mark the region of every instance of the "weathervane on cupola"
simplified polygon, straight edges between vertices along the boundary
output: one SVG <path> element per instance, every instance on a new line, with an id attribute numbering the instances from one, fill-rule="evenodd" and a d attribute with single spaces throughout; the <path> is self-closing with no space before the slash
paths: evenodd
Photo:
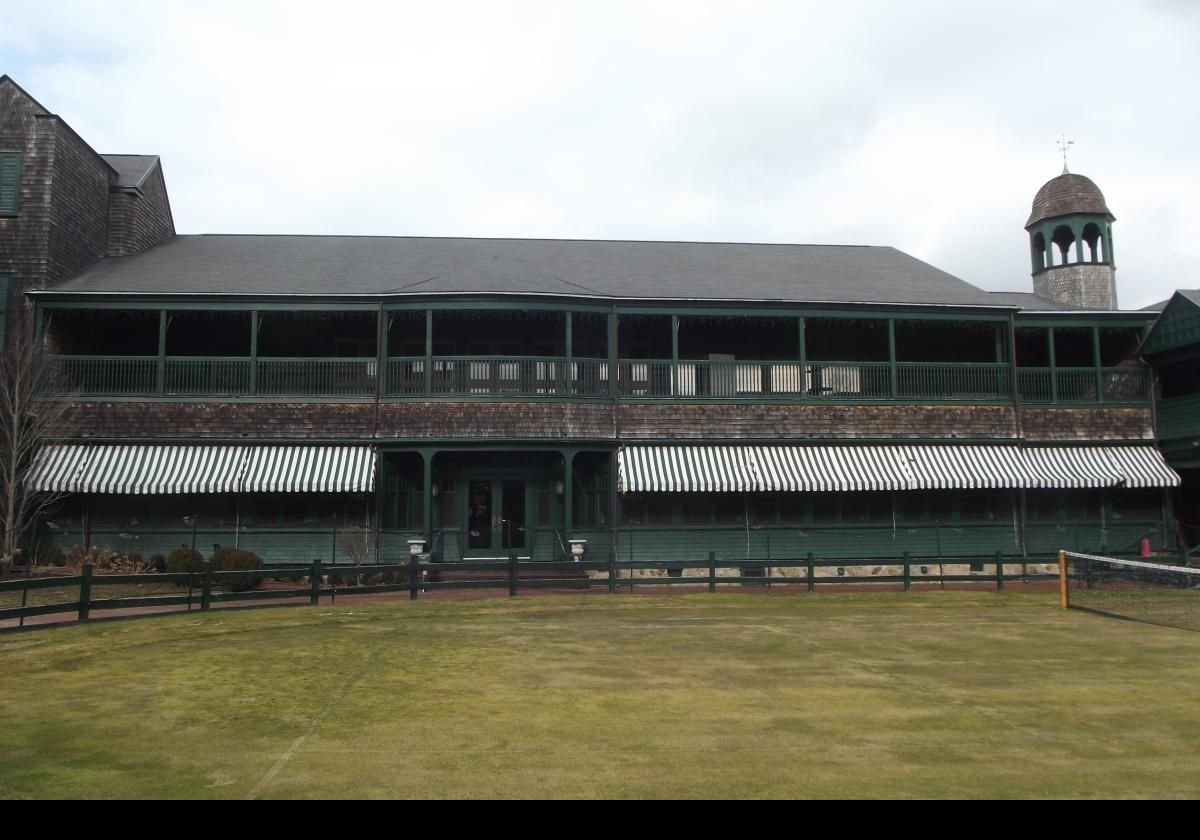
<path id="1" fill-rule="evenodd" d="M 1069 149 L 1075 141 L 1066 139 L 1065 134 L 1060 136 L 1057 142 L 1058 147 L 1063 159 L 1063 175 L 1069 174 L 1067 159 Z"/>
<path id="2" fill-rule="evenodd" d="M 1075 143 L 1063 134 L 1056 142 L 1063 161 L 1063 173 L 1045 183 L 1036 193 L 1025 229 L 1029 235 L 1034 292 L 1041 297 L 1068 305 L 1103 310 L 1115 310 L 1117 306 L 1112 230 L 1114 219 L 1098 186 L 1086 176 L 1070 173 L 1068 166 L 1068 152 Z"/>

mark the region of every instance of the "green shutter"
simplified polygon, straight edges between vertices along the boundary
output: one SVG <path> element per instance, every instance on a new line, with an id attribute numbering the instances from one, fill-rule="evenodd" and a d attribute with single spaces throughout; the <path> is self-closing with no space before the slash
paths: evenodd
<path id="1" fill-rule="evenodd" d="M 16 216 L 19 209 L 20 201 L 20 182 L 22 157 L 20 152 L 0 152 L 0 216 Z"/>
<path id="2" fill-rule="evenodd" d="M 12 284 L 11 279 L 11 275 L 5 274 L 0 274 L 0 347 L 2 349 L 7 336 L 8 326 L 11 288 Z"/>

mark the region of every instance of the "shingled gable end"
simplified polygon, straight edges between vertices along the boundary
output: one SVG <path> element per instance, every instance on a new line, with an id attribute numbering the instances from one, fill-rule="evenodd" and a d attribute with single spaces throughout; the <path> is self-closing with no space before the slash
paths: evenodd
<path id="1" fill-rule="evenodd" d="M 1178 481 L 1153 445 L 1148 374 L 1134 354 L 1154 313 L 1113 311 L 1032 294 L 992 294 L 890 247 L 727 243 L 401 237 L 175 235 L 161 163 L 154 155 L 99 155 L 6 77 L 0 81 L 0 151 L 20 155 L 20 207 L 0 220 L 11 307 L 31 306 L 42 350 L 76 409 L 77 431 L 47 449 L 34 481 L 67 497 L 39 538 L 42 545 L 103 544 L 149 557 L 188 543 L 249 547 L 271 562 L 306 562 L 346 550 L 335 534 L 353 529 L 372 557 L 401 560 L 413 544 L 439 562 L 490 557 L 564 558 L 576 539 L 591 558 L 746 561 L 791 557 L 899 559 L 905 552 L 975 568 L 983 557 L 1032 564 L 1061 547 L 1122 552 L 1149 538 L 1156 550 L 1174 547 L 1175 529 L 1164 491 Z"/>

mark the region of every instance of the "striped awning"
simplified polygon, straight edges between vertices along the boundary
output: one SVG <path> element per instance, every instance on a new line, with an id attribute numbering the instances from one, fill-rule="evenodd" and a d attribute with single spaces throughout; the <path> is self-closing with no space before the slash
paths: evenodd
<path id="1" fill-rule="evenodd" d="M 910 489 L 1008 489 L 1033 487 L 1035 478 L 1019 447 L 1015 446 L 960 445 L 940 446 L 903 446 L 913 479 Z"/>
<path id="2" fill-rule="evenodd" d="M 1112 447 L 1032 447 L 1024 450 L 1024 454 L 1034 474 L 1035 483 L 1029 486 L 1041 488 L 1100 488 L 1115 487 L 1142 488 L 1179 486 L 1180 478 L 1166 463 L 1160 451 L 1150 446 L 1116 446 Z"/>
<path id="3" fill-rule="evenodd" d="M 95 447 L 64 445 L 50 445 L 40 449 L 26 480 L 28 486 L 39 491 L 53 493 L 67 493 L 82 492 L 80 489 L 85 479 L 85 472 L 91 451 Z"/>
<path id="4" fill-rule="evenodd" d="M 773 446 L 769 447 L 751 447 L 748 451 L 756 476 L 756 490 L 822 492 L 907 489 L 912 484 L 903 447 L 887 446 Z"/>
<path id="5" fill-rule="evenodd" d="M 245 492 L 369 492 L 374 486 L 375 458 L 373 451 L 367 447 L 311 447 L 264 446 L 251 448 L 241 490 Z"/>
<path id="6" fill-rule="evenodd" d="M 627 476 L 633 481 L 637 489 L 627 489 L 623 492 L 642 492 L 648 490 L 667 492 L 711 491 L 716 492 L 747 492 L 759 489 L 754 475 L 748 463 L 748 449 L 744 447 L 694 446 L 657 446 L 653 447 L 627 447 L 620 451 L 618 467 L 623 488 L 627 486 Z"/>
<path id="7" fill-rule="evenodd" d="M 119 494 L 181 494 L 259 492 L 368 492 L 373 488 L 375 456 L 370 447 L 298 447 L 111 445 L 58 445 L 44 447 L 29 478 L 29 485 L 43 492 Z"/>
<path id="8" fill-rule="evenodd" d="M 810 492 L 924 490 L 931 489 L 1008 489 L 1128 487 L 1135 488 L 1178 486 L 1179 476 L 1167 466 L 1160 452 L 1151 446 L 1073 447 L 1021 447 L 1013 445 L 862 445 L 780 446 L 628 446 L 618 454 L 619 488 L 623 493 L 724 491 L 729 492 L 779 491 Z"/>

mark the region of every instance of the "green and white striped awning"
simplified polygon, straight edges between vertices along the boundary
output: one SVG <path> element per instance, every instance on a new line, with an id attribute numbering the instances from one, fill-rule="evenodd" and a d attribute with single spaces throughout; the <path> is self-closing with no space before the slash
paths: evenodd
<path id="1" fill-rule="evenodd" d="M 262 446 L 57 445 L 44 447 L 29 477 L 29 485 L 40 491 L 58 493 L 143 494 L 191 494 L 256 492 L 369 492 L 374 485 L 375 455 L 369 447 L 305 446 L 288 447 Z"/>
<path id="2" fill-rule="evenodd" d="M 247 492 L 369 492 L 374 487 L 375 455 L 369 447 L 312 447 L 263 446 L 252 448 L 244 475 L 242 491 Z"/>
<path id="3" fill-rule="evenodd" d="M 1180 478 L 1166 463 L 1161 452 L 1152 446 L 1114 446 L 1110 447 L 1033 447 L 1023 450 L 1035 478 L 1032 487 L 1047 488 L 1096 488 L 1115 487 L 1142 488 L 1179 486 Z"/>
<path id="4" fill-rule="evenodd" d="M 1070 447 L 1023 447 L 1011 445 L 864 445 L 778 446 L 628 446 L 618 454 L 619 489 L 624 493 L 655 492 L 740 492 L 773 491 L 812 492 L 972 489 L 1106 488 L 1118 486 L 1136 488 L 1178 486 L 1180 477 L 1167 466 L 1160 452 L 1152 446 Z"/>

